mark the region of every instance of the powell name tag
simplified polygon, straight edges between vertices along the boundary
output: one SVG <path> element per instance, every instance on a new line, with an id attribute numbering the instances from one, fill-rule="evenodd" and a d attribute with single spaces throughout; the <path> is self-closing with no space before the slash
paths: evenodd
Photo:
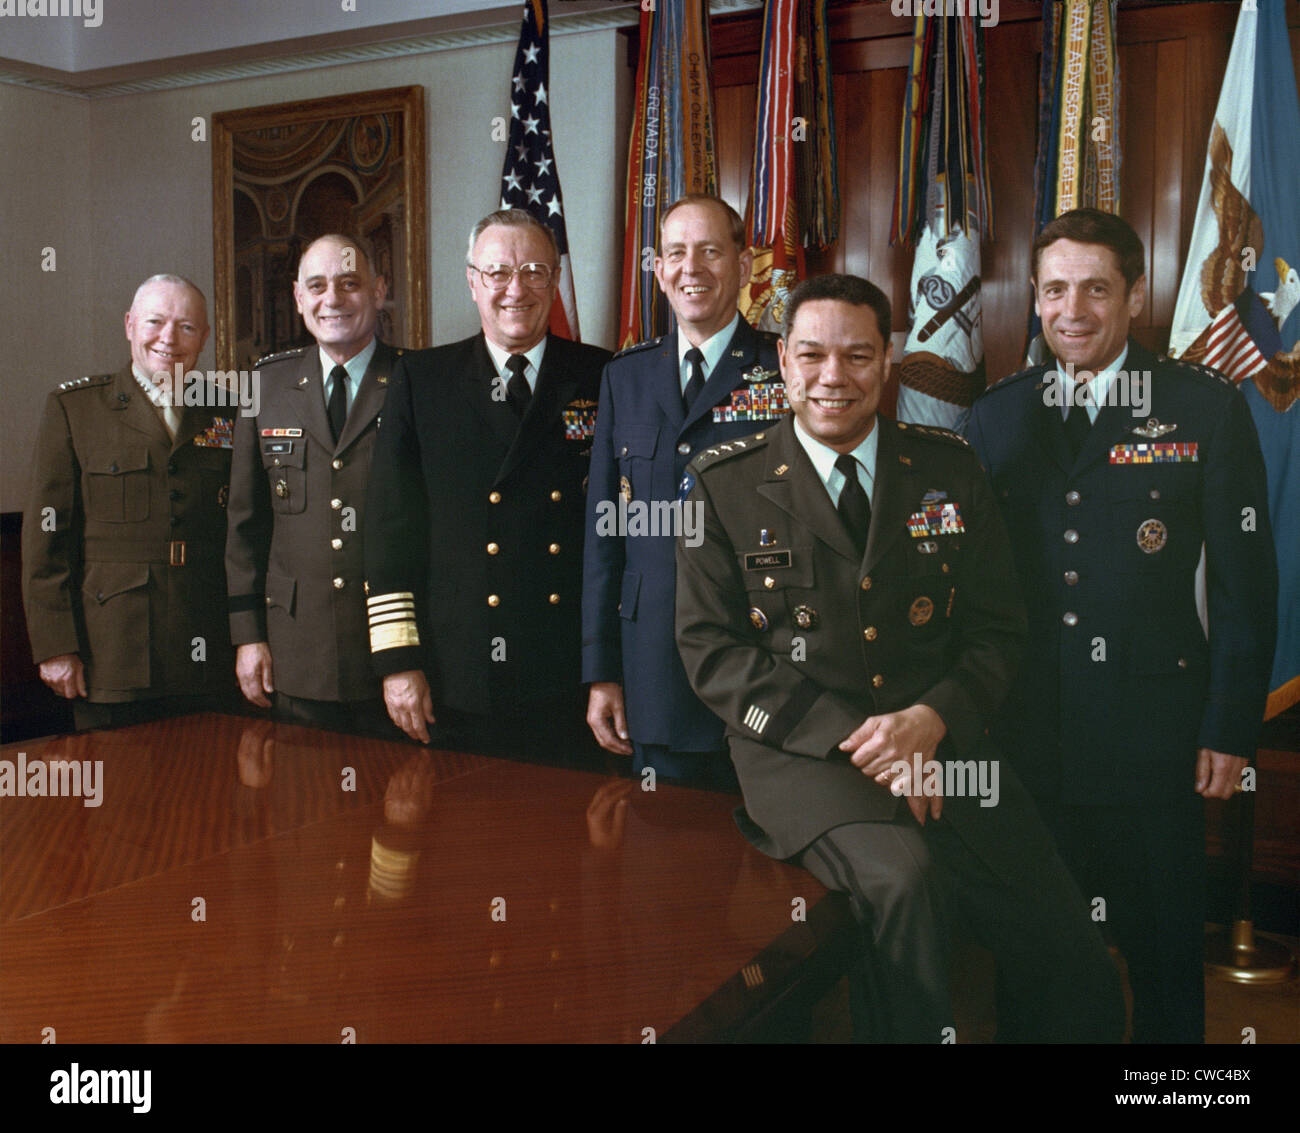
<path id="1" fill-rule="evenodd" d="M 791 567 L 792 562 L 790 550 L 745 553 L 744 560 L 746 570 L 761 570 Z"/>

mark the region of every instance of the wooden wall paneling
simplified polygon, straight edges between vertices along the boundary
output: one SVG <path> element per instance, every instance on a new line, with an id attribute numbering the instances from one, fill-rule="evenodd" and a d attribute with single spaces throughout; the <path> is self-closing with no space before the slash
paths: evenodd
<path id="1" fill-rule="evenodd" d="M 715 88 L 715 103 L 718 119 L 715 137 L 720 195 L 743 215 L 749 190 L 749 180 L 752 163 L 752 150 L 755 125 L 755 86 L 751 84 Z"/>
<path id="2" fill-rule="evenodd" d="M 1142 239 L 1147 253 L 1147 272 L 1150 278 L 1152 267 L 1154 140 L 1156 103 L 1152 78 L 1156 67 L 1157 43 L 1143 42 L 1120 47 L 1121 213 Z M 1150 301 L 1133 322 L 1134 328 L 1144 330 L 1152 325 Z"/>
<path id="3" fill-rule="evenodd" d="M 1152 227 L 1148 250 L 1149 271 L 1147 304 L 1150 311 L 1150 324 L 1161 332 L 1161 350 L 1167 345 L 1181 277 L 1183 180 L 1180 175 L 1184 150 L 1193 146 L 1186 133 L 1185 93 L 1186 39 L 1178 38 L 1158 43 L 1154 76 L 1155 100 L 1155 124 L 1150 134 L 1155 174 L 1152 179 Z"/>

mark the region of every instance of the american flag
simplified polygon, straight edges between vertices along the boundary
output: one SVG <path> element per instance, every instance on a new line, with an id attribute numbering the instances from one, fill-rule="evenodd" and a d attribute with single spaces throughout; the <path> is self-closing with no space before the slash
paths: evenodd
<path id="1" fill-rule="evenodd" d="M 546 0 L 528 0 L 524 6 L 521 32 L 514 65 L 510 97 L 511 114 L 507 151 L 503 167 L 501 208 L 523 208 L 548 225 L 554 233 L 561 259 L 560 282 L 550 318 L 550 330 L 558 336 L 580 340 L 571 263 L 559 180 L 553 151 L 549 98 L 548 13 Z"/>
<path id="2" fill-rule="evenodd" d="M 1241 319 L 1235 304 L 1229 303 L 1211 321 L 1202 363 L 1218 370 L 1238 384 L 1266 367 L 1267 362 Z"/>

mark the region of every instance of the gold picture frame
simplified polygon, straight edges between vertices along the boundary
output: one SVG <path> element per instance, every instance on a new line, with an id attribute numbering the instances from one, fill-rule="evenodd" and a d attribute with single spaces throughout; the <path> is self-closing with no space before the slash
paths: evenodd
<path id="1" fill-rule="evenodd" d="M 429 335 L 424 87 L 413 85 L 216 113 L 212 125 L 214 280 L 213 310 L 214 348 L 218 369 L 249 369 L 264 354 L 309 342 L 293 302 L 291 284 L 301 252 L 310 240 L 328 231 L 342 231 L 368 239 L 378 271 L 388 279 L 388 297 L 380 314 L 379 338 L 410 349 L 427 346 Z"/>

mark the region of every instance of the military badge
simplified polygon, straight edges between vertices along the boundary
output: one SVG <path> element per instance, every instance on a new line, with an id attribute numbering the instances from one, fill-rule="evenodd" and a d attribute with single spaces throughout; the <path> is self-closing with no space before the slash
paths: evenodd
<path id="1" fill-rule="evenodd" d="M 1130 431 L 1135 434 L 1150 439 L 1154 439 L 1175 431 L 1177 427 L 1175 424 L 1163 424 L 1153 417 L 1148 419 L 1144 426 L 1136 427 Z"/>
<path id="2" fill-rule="evenodd" d="M 908 611 L 908 617 L 911 624 L 918 627 L 927 624 L 934 612 L 934 603 L 929 597 L 921 596 L 914 600 Z"/>
<path id="3" fill-rule="evenodd" d="M 761 529 L 759 537 L 759 545 L 764 548 L 774 546 L 777 540 L 773 537 L 768 529 Z"/>
<path id="4" fill-rule="evenodd" d="M 1166 463 L 1198 463 L 1198 443 L 1194 442 L 1175 442 L 1120 444 L 1112 446 L 1109 451 L 1109 463 L 1117 465 Z"/>
<path id="5" fill-rule="evenodd" d="M 562 414 L 564 423 L 566 440 L 582 440 L 594 437 L 597 402 L 585 399 L 576 399 L 566 406 Z"/>
<path id="6" fill-rule="evenodd" d="M 1157 519 L 1152 518 L 1143 522 L 1139 527 L 1136 534 L 1136 540 L 1139 547 L 1145 554 L 1153 554 L 1158 552 L 1167 544 L 1168 532 L 1164 523 Z"/>
<path id="7" fill-rule="evenodd" d="M 194 444 L 199 447 L 212 447 L 228 449 L 233 448 L 233 422 L 230 418 L 222 417 L 214 417 L 211 425 L 205 430 L 194 437 Z"/>
<path id="8" fill-rule="evenodd" d="M 779 370 L 768 370 L 763 368 L 760 364 L 756 364 L 742 374 L 742 379 L 748 383 L 763 383 L 779 376 Z"/>
<path id="9" fill-rule="evenodd" d="M 758 570 L 788 568 L 792 566 L 792 554 L 790 550 L 782 550 L 778 551 L 744 553 L 744 565 L 746 570 Z"/>
<path id="10" fill-rule="evenodd" d="M 912 537 L 918 539 L 933 535 L 962 534 L 965 530 L 958 503 L 954 502 L 923 504 L 922 510 L 914 513 L 907 519 L 907 527 Z"/>
<path id="11" fill-rule="evenodd" d="M 943 501 L 948 498 L 946 492 L 936 489 L 929 489 L 924 495 L 921 501 L 923 505 L 935 504 Z"/>
<path id="12" fill-rule="evenodd" d="M 781 381 L 757 384 L 733 391 L 728 404 L 716 406 L 712 411 L 714 423 L 722 423 L 756 421 L 766 421 L 789 414 L 790 410 L 785 386 Z"/>
<path id="13" fill-rule="evenodd" d="M 796 625 L 801 629 L 809 629 L 817 627 L 818 614 L 811 606 L 801 604 L 795 607 L 793 614 Z"/>
<path id="14" fill-rule="evenodd" d="M 923 554 L 931 554 L 936 553 L 939 549 L 938 543 L 932 540 L 925 540 L 917 545 L 918 551 Z"/>
<path id="15" fill-rule="evenodd" d="M 751 623 L 757 630 L 761 632 L 767 630 L 769 623 L 767 617 L 761 609 L 753 606 L 748 612 Z"/>
<path id="16" fill-rule="evenodd" d="M 631 503 L 633 499 L 632 488 L 629 479 L 625 476 L 621 476 L 619 484 L 620 495 L 625 502 Z"/>
<path id="17" fill-rule="evenodd" d="M 684 475 L 679 485 L 678 496 L 679 501 L 685 502 L 696 482 L 695 476 L 688 471 Z"/>
<path id="18" fill-rule="evenodd" d="M 288 497 L 289 493 L 287 482 L 282 479 L 275 482 L 274 491 L 277 497 L 283 499 Z"/>

